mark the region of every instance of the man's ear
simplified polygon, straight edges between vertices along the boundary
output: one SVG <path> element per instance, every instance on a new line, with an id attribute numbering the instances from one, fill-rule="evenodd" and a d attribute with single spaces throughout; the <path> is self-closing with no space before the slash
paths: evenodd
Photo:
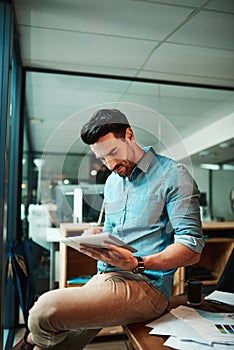
<path id="1" fill-rule="evenodd" d="M 126 130 L 125 137 L 126 139 L 131 140 L 135 140 L 135 137 L 133 131 L 129 126 Z"/>

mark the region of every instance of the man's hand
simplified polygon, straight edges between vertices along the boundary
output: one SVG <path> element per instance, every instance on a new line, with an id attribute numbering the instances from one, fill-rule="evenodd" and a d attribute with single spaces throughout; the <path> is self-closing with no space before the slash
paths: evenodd
<path id="1" fill-rule="evenodd" d="M 87 246 L 86 246 L 82 244 L 80 246 L 80 251 L 85 254 L 97 260 L 100 260 L 113 266 L 118 267 L 124 270 L 132 271 L 138 265 L 138 261 L 137 260 L 128 249 L 105 243 L 103 246 L 104 249 L 100 249 Z"/>
<path id="2" fill-rule="evenodd" d="M 98 234 L 103 233 L 101 232 L 103 231 L 98 228 L 97 228 L 91 227 L 93 228 L 89 228 L 85 230 L 84 231 L 82 234 L 83 235 L 85 235 Z"/>

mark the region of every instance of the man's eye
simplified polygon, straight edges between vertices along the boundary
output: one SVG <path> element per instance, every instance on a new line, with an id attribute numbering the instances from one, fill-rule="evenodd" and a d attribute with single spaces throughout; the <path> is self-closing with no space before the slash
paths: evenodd
<path id="1" fill-rule="evenodd" d="M 108 154 L 111 156 L 115 156 L 117 154 L 117 150 L 113 150 Z"/>
<path id="2" fill-rule="evenodd" d="M 114 147 L 113 149 L 109 151 L 109 156 L 113 156 L 112 157 L 116 155 L 118 151 L 117 147 Z"/>

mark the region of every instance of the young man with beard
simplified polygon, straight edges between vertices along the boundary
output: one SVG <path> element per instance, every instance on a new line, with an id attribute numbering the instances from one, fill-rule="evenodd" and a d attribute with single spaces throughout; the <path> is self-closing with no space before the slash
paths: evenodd
<path id="1" fill-rule="evenodd" d="M 105 208 L 105 219 L 103 232 L 109 232 L 138 250 L 136 254 L 124 248 L 106 244 L 103 250 L 82 245 L 81 251 L 98 261 L 98 273 L 85 286 L 50 291 L 41 296 L 30 311 L 29 320 L 29 329 L 24 340 L 13 348 L 14 350 L 25 349 L 81 349 L 104 327 L 146 321 L 159 317 L 167 307 L 172 291 L 174 273 L 178 267 L 191 265 L 198 262 L 204 245 L 202 238 L 199 205 L 199 191 L 193 179 L 185 168 L 171 159 L 159 155 L 150 147 L 142 148 L 137 143 L 132 129 L 126 117 L 121 111 L 114 109 L 101 109 L 94 114 L 89 122 L 82 127 L 81 134 L 82 140 L 88 144 L 98 159 L 112 172 L 106 181 L 104 194 Z M 84 234 L 100 234 L 100 229 L 88 229 Z"/>

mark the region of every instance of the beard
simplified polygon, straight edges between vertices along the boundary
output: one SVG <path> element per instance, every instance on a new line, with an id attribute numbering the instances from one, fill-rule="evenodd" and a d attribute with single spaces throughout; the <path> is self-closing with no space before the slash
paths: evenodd
<path id="1" fill-rule="evenodd" d="M 119 161 L 115 166 L 113 170 L 113 172 L 117 173 L 120 177 L 124 177 L 128 176 L 129 177 L 131 175 L 133 168 L 137 165 L 131 161 L 127 160 L 122 160 L 124 161 Z"/>

